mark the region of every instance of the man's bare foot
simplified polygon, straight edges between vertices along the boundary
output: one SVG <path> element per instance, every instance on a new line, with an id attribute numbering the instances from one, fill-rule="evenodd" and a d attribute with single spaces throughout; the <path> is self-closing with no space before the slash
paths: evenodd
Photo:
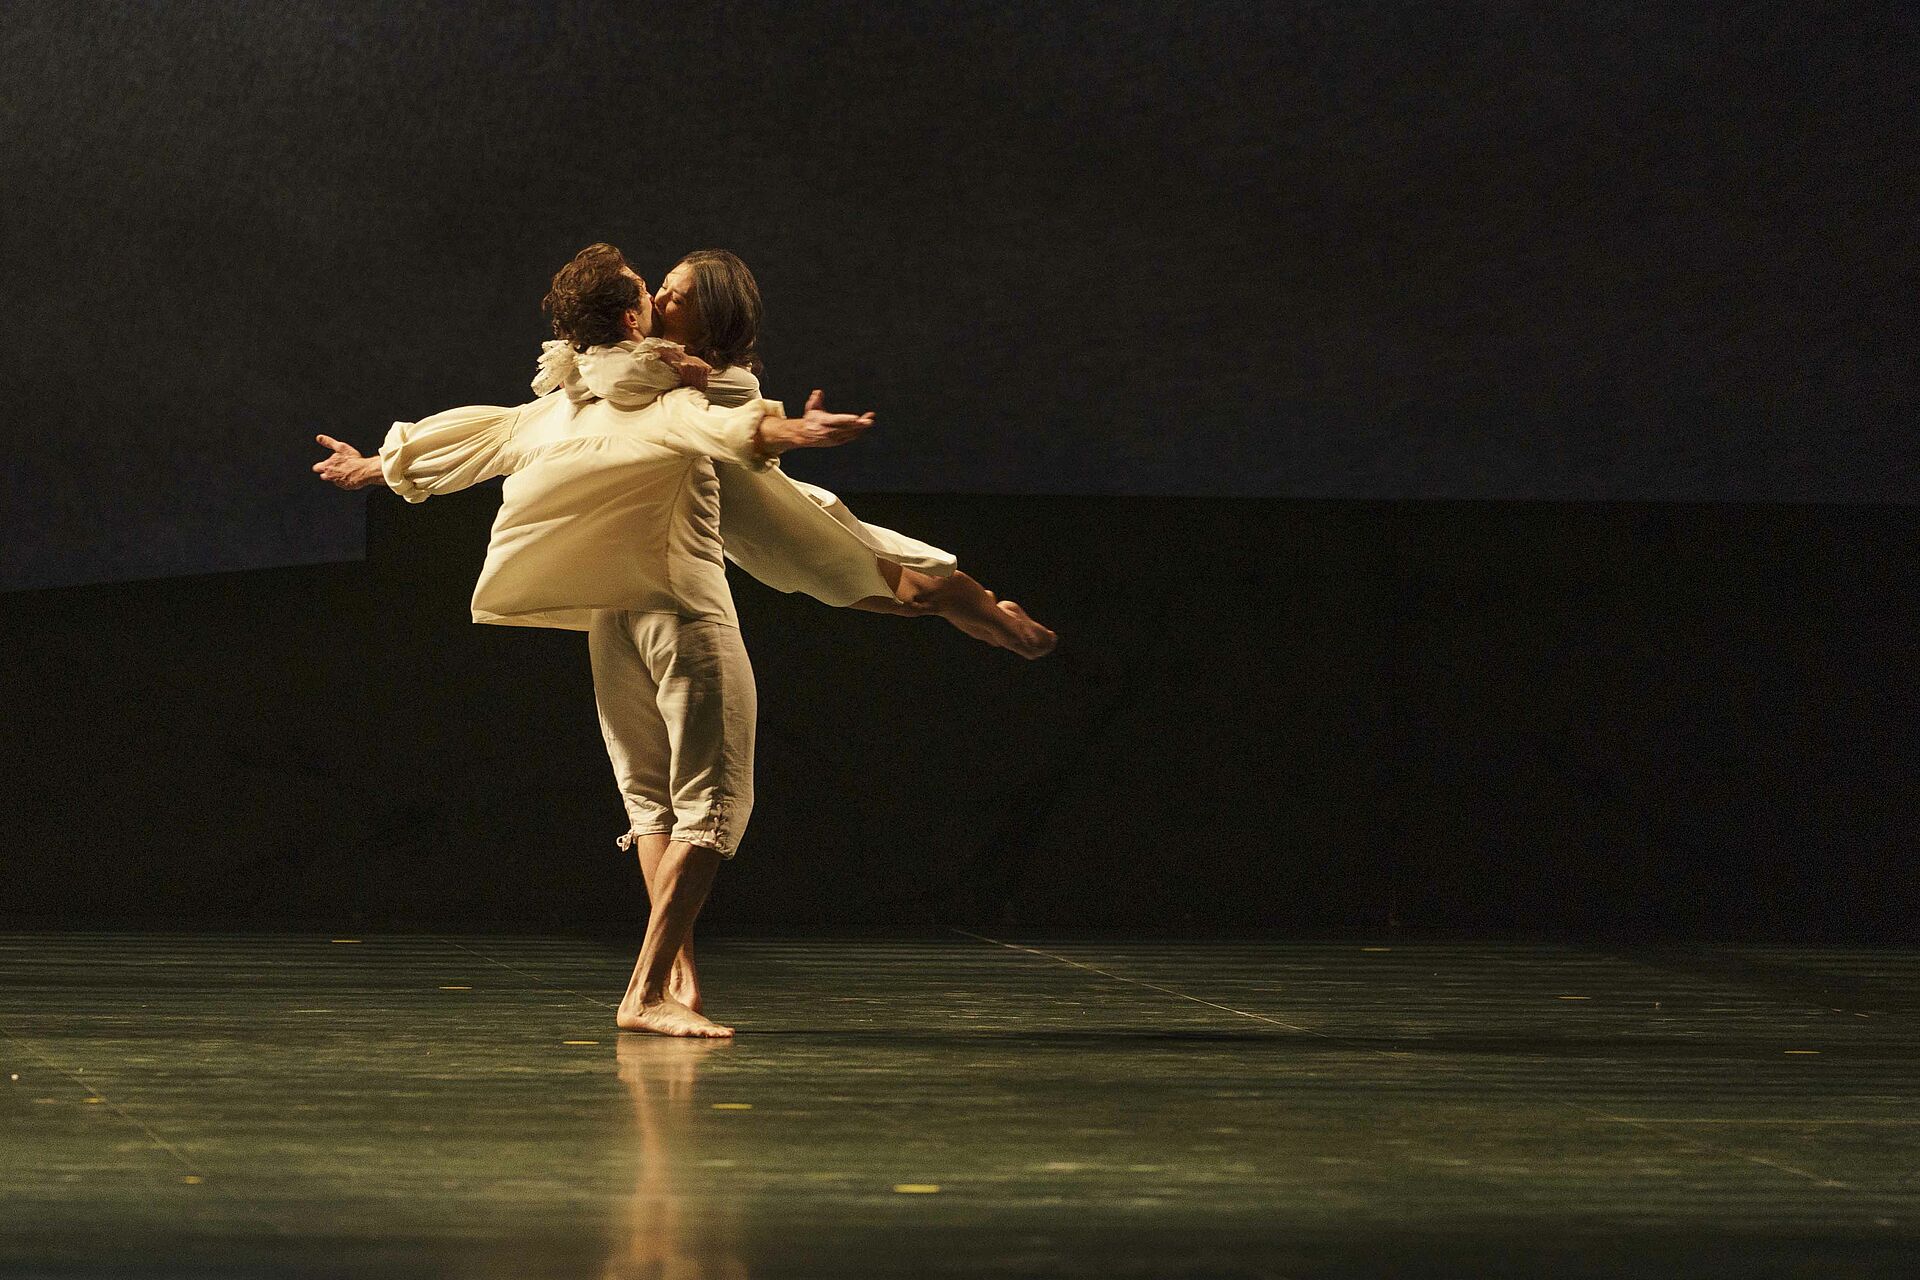
<path id="1" fill-rule="evenodd" d="M 655 1003 L 639 1005 L 635 1010 L 623 1005 L 616 1015 L 617 1026 L 623 1030 L 684 1037 L 726 1037 L 734 1034 L 733 1028 L 718 1025 L 670 996 Z"/>
<path id="2" fill-rule="evenodd" d="M 677 958 L 668 978 L 667 991 L 669 998 L 685 1005 L 696 1013 L 703 1013 L 703 1003 L 696 971 L 682 960 Z"/>

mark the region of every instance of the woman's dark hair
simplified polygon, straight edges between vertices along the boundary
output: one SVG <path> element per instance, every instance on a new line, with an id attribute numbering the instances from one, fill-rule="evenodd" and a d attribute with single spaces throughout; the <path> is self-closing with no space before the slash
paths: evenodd
<path id="1" fill-rule="evenodd" d="M 689 296 L 695 313 L 697 333 L 688 350 L 717 369 L 730 365 L 744 365 L 757 374 L 762 370 L 757 350 L 763 313 L 760 294 L 753 275 L 737 256 L 725 250 L 709 249 L 688 253 L 679 264 L 692 268 L 693 281 Z"/>
<path id="2" fill-rule="evenodd" d="M 622 252 L 608 243 L 595 243 L 581 250 L 553 276 L 550 289 L 542 301 L 542 309 L 551 314 L 554 334 L 581 352 L 595 345 L 612 345 L 627 339 L 623 313 L 639 307 L 640 289 Z"/>

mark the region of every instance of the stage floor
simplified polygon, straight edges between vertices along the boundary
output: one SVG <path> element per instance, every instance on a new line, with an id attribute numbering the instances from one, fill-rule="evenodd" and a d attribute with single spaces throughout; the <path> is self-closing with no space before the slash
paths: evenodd
<path id="1" fill-rule="evenodd" d="M 1913 1276 L 1920 1261 L 1920 952 L 1742 947 L 1634 951 L 1512 944 L 1096 941 L 954 935 L 917 941 L 717 940 L 701 952 L 710 1013 L 742 1030 L 734 1043 L 671 1041 L 616 1032 L 611 1016 L 633 957 L 604 942 L 506 937 L 1 934 L 0 1274 L 66 1276 L 1249 1276 Z"/>

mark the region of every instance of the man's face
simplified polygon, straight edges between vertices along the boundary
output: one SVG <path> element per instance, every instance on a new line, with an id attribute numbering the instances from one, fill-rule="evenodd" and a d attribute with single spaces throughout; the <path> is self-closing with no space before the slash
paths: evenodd
<path id="1" fill-rule="evenodd" d="M 629 267 L 623 269 L 623 273 L 634 281 L 638 289 L 639 297 L 635 307 L 628 315 L 632 316 L 637 315 L 637 321 L 633 324 L 638 337 L 654 336 L 656 323 L 652 299 L 646 282 Z"/>

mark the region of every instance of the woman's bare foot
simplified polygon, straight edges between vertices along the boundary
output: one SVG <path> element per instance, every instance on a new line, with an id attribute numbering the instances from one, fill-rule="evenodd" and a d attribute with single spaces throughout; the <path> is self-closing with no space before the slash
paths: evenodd
<path id="1" fill-rule="evenodd" d="M 1006 647 L 1026 658 L 1033 659 L 1045 656 L 1053 650 L 1057 643 L 1057 634 L 1034 620 L 1017 604 L 1009 600 L 998 600 L 995 607 L 1006 613 L 1013 621 L 1013 630 Z"/>
<path id="2" fill-rule="evenodd" d="M 1021 607 L 1010 601 L 1001 601 L 962 570 L 937 579 L 911 570 L 903 570 L 898 590 L 901 601 L 917 611 L 936 613 L 965 634 L 1033 660 L 1051 652 L 1057 641 L 1055 633 L 1033 620 Z"/>
<path id="3" fill-rule="evenodd" d="M 660 1001 L 631 1009 L 623 1005 L 616 1015 L 617 1026 L 622 1030 L 685 1037 L 725 1037 L 734 1035 L 734 1028 L 718 1025 L 672 997 L 664 997 Z"/>

